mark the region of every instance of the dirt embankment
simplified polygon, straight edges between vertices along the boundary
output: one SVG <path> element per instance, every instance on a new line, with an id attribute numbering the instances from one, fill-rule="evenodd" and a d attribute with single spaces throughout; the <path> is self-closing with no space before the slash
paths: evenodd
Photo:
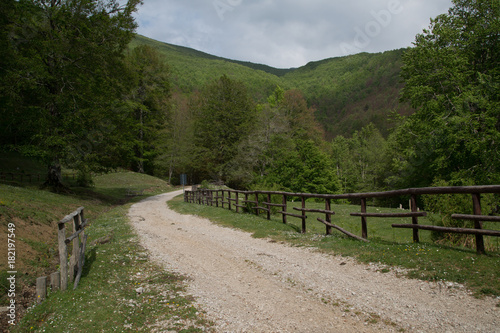
<path id="1" fill-rule="evenodd" d="M 482 300 L 471 297 L 465 289 L 455 284 L 438 284 L 396 277 L 396 272 L 380 273 L 375 265 L 361 265 L 350 259 L 318 253 L 311 249 L 293 247 L 261 239 L 254 239 L 247 233 L 217 226 L 205 219 L 187 215 L 181 215 L 169 209 L 166 202 L 180 192 L 175 192 L 150 198 L 132 206 L 129 213 L 132 223 L 139 235 L 143 246 L 149 250 L 153 258 L 164 267 L 190 277 L 188 291 L 196 298 L 199 305 L 216 324 L 216 330 L 222 332 L 350 332 L 397 331 L 401 329 L 418 332 L 500 332 L 500 308 L 495 306 L 498 301 L 490 298 Z"/>

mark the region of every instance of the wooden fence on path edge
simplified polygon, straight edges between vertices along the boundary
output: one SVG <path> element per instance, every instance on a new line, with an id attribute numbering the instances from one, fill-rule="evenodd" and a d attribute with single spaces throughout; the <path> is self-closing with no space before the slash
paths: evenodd
<path id="1" fill-rule="evenodd" d="M 419 230 L 429 230 L 450 233 L 470 234 L 475 235 L 477 254 L 485 254 L 484 235 L 500 237 L 500 231 L 483 229 L 482 221 L 500 222 L 500 216 L 487 216 L 481 214 L 481 194 L 500 193 L 500 185 L 486 185 L 484 186 L 437 187 L 414 188 L 381 192 L 338 194 L 317 194 L 270 191 L 243 191 L 227 189 L 221 190 L 199 189 L 192 191 L 184 191 L 184 202 L 201 204 L 219 207 L 219 202 L 223 209 L 225 204 L 230 210 L 233 205 L 237 213 L 242 208 L 246 207 L 254 210 L 258 216 L 262 210 L 267 213 L 267 219 L 271 219 L 271 207 L 278 207 L 283 210 L 277 212 L 282 215 L 282 221 L 286 224 L 288 215 L 302 220 L 302 233 L 306 233 L 306 212 L 325 213 L 325 219 L 317 218 L 317 220 L 326 226 L 326 234 L 330 236 L 333 228 L 353 238 L 366 242 L 368 241 L 367 222 L 368 217 L 390 218 L 411 217 L 411 224 L 392 224 L 392 228 L 406 228 L 413 229 L 413 241 L 419 243 Z M 444 227 L 418 224 L 418 217 L 427 216 L 426 212 L 417 211 L 417 195 L 438 195 L 442 194 L 468 194 L 472 195 L 473 214 L 469 215 L 461 214 L 454 214 L 450 217 L 457 219 L 474 221 L 474 228 L 464 228 Z M 339 199 L 358 199 L 362 202 L 360 212 L 354 212 L 349 215 L 361 217 L 361 227 L 362 233 L 361 237 L 353 234 L 331 222 L 331 216 L 335 214 L 331 209 L 331 201 Z M 378 198 L 400 197 L 401 196 L 410 196 L 410 213 L 367 213 L 366 207 L 367 199 Z M 306 209 L 306 202 L 307 198 L 325 199 L 325 209 Z M 302 204 L 301 208 L 292 208 L 301 214 L 287 212 L 287 202 L 290 197 L 300 198 Z M 282 196 L 282 204 L 271 203 L 271 195 Z M 259 195 L 267 196 L 267 201 L 259 201 Z M 244 200 L 240 200 L 240 195 L 244 195 Z"/>
<path id="2" fill-rule="evenodd" d="M 84 218 L 84 207 L 80 207 L 75 211 L 68 215 L 58 222 L 58 244 L 60 264 L 60 268 L 59 272 L 52 273 L 50 279 L 50 285 L 52 290 L 60 290 L 65 291 L 68 287 L 68 280 L 74 283 L 73 289 L 77 289 L 83 270 L 87 237 L 85 233 L 85 228 L 88 224 L 88 220 Z M 47 277 L 39 277 L 36 286 L 37 300 L 40 302 L 47 297 Z M 68 238 L 66 235 L 66 223 L 72 222 L 73 232 Z M 68 264 L 68 245 L 72 242 L 72 253 Z"/>

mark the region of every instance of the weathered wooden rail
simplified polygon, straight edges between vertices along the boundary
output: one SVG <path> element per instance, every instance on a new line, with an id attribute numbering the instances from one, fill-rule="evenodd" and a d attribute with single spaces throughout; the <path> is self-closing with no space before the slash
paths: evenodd
<path id="1" fill-rule="evenodd" d="M 85 233 L 85 228 L 88 224 L 88 220 L 84 218 L 84 207 L 80 207 L 75 211 L 68 215 L 58 222 L 58 244 L 60 264 L 60 271 L 51 275 L 51 287 L 53 290 L 58 289 L 65 291 L 68 287 L 68 282 L 74 282 L 73 289 L 77 289 L 83 270 L 87 237 Z M 41 277 L 37 279 L 37 297 L 40 302 L 45 298 L 47 286 L 47 277 Z M 66 226 L 67 223 L 71 223 L 73 227 L 73 233 L 67 237 Z M 68 263 L 68 247 L 71 242 L 72 253 Z"/>
<path id="2" fill-rule="evenodd" d="M 195 191 L 185 191 L 184 198 L 186 202 L 215 206 L 230 209 L 234 206 L 237 213 L 243 207 L 254 211 L 257 216 L 262 211 L 267 212 L 267 219 L 271 218 L 272 207 L 282 208 L 277 213 L 282 215 L 282 220 L 286 225 L 288 216 L 299 218 L 302 222 L 302 233 L 306 232 L 307 212 L 324 213 L 326 218 L 316 218 L 326 226 L 326 234 L 330 235 L 333 229 L 339 230 L 350 237 L 363 241 L 367 241 L 368 237 L 367 218 L 399 218 L 404 217 L 411 218 L 411 224 L 392 224 L 392 228 L 406 228 L 413 229 L 413 242 L 420 242 L 419 230 L 429 230 L 450 233 L 458 233 L 475 235 L 477 253 L 485 254 L 485 249 L 483 235 L 500 237 L 500 231 L 483 229 L 482 222 L 500 222 L 500 216 L 487 216 L 481 214 L 481 194 L 500 193 L 500 185 L 487 185 L 483 186 L 439 187 L 414 188 L 382 192 L 335 194 L 322 194 L 296 193 L 272 191 L 243 191 L 226 189 L 220 190 L 199 189 Z M 426 216 L 428 212 L 419 212 L 417 206 L 417 196 L 422 195 L 439 195 L 442 194 L 468 194 L 472 195 L 473 211 L 471 215 L 454 214 L 450 217 L 457 219 L 474 221 L 474 228 L 458 228 L 423 225 L 418 224 L 418 218 Z M 361 217 L 361 237 L 357 236 L 342 228 L 332 223 L 331 218 L 335 213 L 332 209 L 332 201 L 340 199 L 360 200 L 361 212 L 354 212 L 349 215 Z M 401 197 L 410 196 L 410 212 L 392 213 L 367 213 L 367 199 L 380 198 Z M 310 209 L 305 207 L 307 198 L 323 199 L 325 203 L 325 209 Z M 289 198 L 300 198 L 302 204 L 301 208 L 293 207 L 299 214 L 287 211 L 287 204 Z M 270 198 L 274 196 L 282 196 L 282 203 L 272 203 Z M 265 201 L 259 199 L 259 195 L 267 196 Z M 244 201 L 239 197 L 244 195 Z"/>

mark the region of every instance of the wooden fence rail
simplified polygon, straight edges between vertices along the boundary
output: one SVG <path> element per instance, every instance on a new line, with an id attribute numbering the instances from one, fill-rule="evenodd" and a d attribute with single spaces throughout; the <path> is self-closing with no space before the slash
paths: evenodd
<path id="1" fill-rule="evenodd" d="M 483 229 L 482 222 L 500 222 L 500 216 L 486 216 L 481 214 L 481 194 L 500 193 L 500 185 L 487 185 L 485 186 L 439 187 L 415 188 L 381 192 L 337 194 L 324 194 L 296 193 L 272 191 L 243 191 L 226 189 L 222 190 L 199 189 L 192 191 L 185 191 L 184 198 L 185 202 L 195 203 L 219 207 L 219 202 L 223 208 L 235 206 L 236 213 L 245 207 L 254 211 L 257 216 L 262 211 L 267 212 L 267 219 L 271 218 L 272 207 L 278 207 L 282 209 L 276 213 L 282 214 L 282 220 L 286 225 L 288 215 L 302 220 L 302 233 L 306 233 L 307 212 L 324 213 L 326 218 L 316 218 L 326 226 L 326 235 L 331 234 L 333 228 L 353 238 L 364 241 L 368 240 L 367 218 L 399 218 L 404 217 L 411 218 L 411 224 L 392 224 L 392 228 L 408 228 L 413 230 L 413 242 L 419 242 L 419 230 L 430 230 L 449 233 L 458 233 L 475 235 L 477 253 L 485 254 L 483 235 L 500 237 L 500 231 Z M 453 214 L 452 219 L 474 220 L 474 228 L 460 228 L 442 227 L 418 224 L 418 218 L 426 216 L 428 212 L 419 212 L 417 206 L 417 195 L 439 195 L 441 194 L 468 194 L 472 195 L 473 215 Z M 335 214 L 331 209 L 331 201 L 340 199 L 360 199 L 361 212 L 354 212 L 349 215 L 361 217 L 361 238 L 331 223 L 331 216 Z M 380 198 L 400 197 L 403 196 L 410 196 L 410 212 L 404 213 L 367 213 L 366 206 L 367 199 Z M 307 198 L 325 199 L 325 210 L 306 208 L 306 202 Z M 294 207 L 300 214 L 291 213 L 287 211 L 287 203 L 289 198 L 301 198 L 301 208 Z M 282 196 L 282 204 L 271 202 L 271 195 Z M 259 195 L 267 196 L 265 201 L 259 201 Z M 244 200 L 240 200 L 240 195 L 244 195 Z M 249 200 L 250 195 L 255 199 Z M 236 194 L 234 199 L 232 193 Z"/>
<path id="2" fill-rule="evenodd" d="M 50 277 L 50 285 L 52 290 L 60 290 L 65 291 L 68 287 L 68 280 L 74 283 L 73 289 L 77 289 L 83 270 L 87 237 L 85 233 L 85 228 L 88 224 L 88 220 L 84 218 L 84 207 L 80 207 L 75 211 L 68 215 L 58 222 L 58 245 L 60 264 L 60 268 L 59 272 L 52 273 Z M 40 303 L 47 296 L 47 277 L 41 277 L 37 279 L 36 286 L 37 299 Z M 73 233 L 67 237 L 66 226 L 67 223 L 71 223 L 73 227 L 72 229 Z M 68 263 L 68 246 L 71 242 L 72 253 Z"/>

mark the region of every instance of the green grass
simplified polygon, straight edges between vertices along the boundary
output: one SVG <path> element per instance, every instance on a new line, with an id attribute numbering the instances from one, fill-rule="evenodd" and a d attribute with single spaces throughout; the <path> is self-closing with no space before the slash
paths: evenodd
<path id="1" fill-rule="evenodd" d="M 137 237 L 129 226 L 126 214 L 131 204 L 149 196 L 175 190 L 164 181 L 147 175 L 123 171 L 94 177 L 94 187 L 88 188 L 76 187 L 72 179 L 65 179 L 65 184 L 71 191 L 60 195 L 39 189 L 40 182 L 1 181 L 0 186 L 0 227 L 5 230 L 8 223 L 16 223 L 16 294 L 17 314 L 21 321 L 10 331 L 15 332 L 66 332 L 70 331 L 91 332 L 107 332 L 150 331 L 158 324 L 158 331 L 196 332 L 209 330 L 212 324 L 204 319 L 204 315 L 194 307 L 192 298 L 185 293 L 185 278 L 158 267 L 149 260 L 147 252 L 138 243 Z M 49 293 L 48 298 L 41 304 L 34 306 L 34 287 L 37 276 L 46 276 L 58 270 L 57 222 L 80 206 L 85 206 L 85 216 L 91 221 L 86 231 L 89 238 L 83 275 L 78 288 L 74 291 Z M 0 158 L 1 171 L 16 172 L 19 165 L 26 165 L 25 173 L 46 173 L 43 166 L 14 154 Z M 7 261 L 0 260 L 0 306 L 7 305 Z M 111 242 L 105 244 L 91 243 L 98 238 L 113 235 Z M 0 326 L 7 327 L 6 315 L 1 317 Z M 6 258 L 6 246 L 0 249 L 0 257 Z M 139 295 L 136 291 L 140 286 L 146 290 Z M 5 232 L 1 232 L 5 244 Z"/>
<path id="2" fill-rule="evenodd" d="M 126 215 L 130 205 L 125 205 L 113 209 L 99 217 L 88 230 L 88 242 L 112 234 L 113 238 L 110 243 L 93 245 L 88 247 L 83 277 L 77 289 L 51 293 L 43 303 L 29 309 L 22 321 L 11 332 L 66 332 L 70 331 L 89 332 L 149 332 L 155 327 L 161 327 L 161 331 L 192 332 L 201 332 L 212 324 L 204 319 L 204 315 L 193 306 L 193 299 L 185 294 L 185 278 L 176 274 L 167 272 L 149 261 L 147 252 L 139 245 L 138 240 L 127 221 Z M 145 292 L 139 294 L 136 289 L 143 287 Z"/>
<path id="3" fill-rule="evenodd" d="M 389 267 L 400 267 L 405 268 L 409 277 L 430 281 L 449 281 L 466 285 L 477 296 L 500 296 L 500 250 L 498 246 L 498 238 L 486 237 L 489 251 L 487 255 L 477 255 L 475 249 L 451 247 L 432 243 L 430 231 L 420 231 L 420 243 L 413 243 L 411 229 L 395 229 L 390 226 L 394 223 L 409 223 L 407 218 L 368 218 L 368 234 L 369 244 L 354 240 L 335 230 L 332 235 L 326 237 L 326 227 L 315 219 L 318 217 L 324 218 L 324 214 L 307 213 L 307 233 L 301 234 L 301 220 L 290 216 L 286 225 L 282 223 L 281 215 L 273 215 L 269 222 L 265 214 L 257 215 L 245 213 L 236 213 L 227 209 L 184 203 L 181 196 L 168 203 L 172 208 L 183 214 L 192 214 L 205 217 L 223 226 L 239 228 L 252 233 L 254 237 L 262 238 L 266 237 L 298 246 L 314 247 L 321 251 L 355 258 L 362 263 L 380 263 L 382 272 L 387 272 Z M 332 218 L 332 222 L 357 235 L 361 235 L 361 226 L 360 217 L 351 217 L 348 213 L 359 212 L 360 207 L 355 205 L 331 205 L 336 214 Z M 394 212 L 400 210 L 395 209 L 368 207 L 368 212 Z M 306 208 L 324 208 L 324 203 L 307 202 Z M 419 224 L 432 224 L 425 218 L 419 218 Z M 299 207 L 301 202 L 289 203 L 288 212 L 291 206 Z M 494 228 L 493 224 L 485 227 Z"/>

